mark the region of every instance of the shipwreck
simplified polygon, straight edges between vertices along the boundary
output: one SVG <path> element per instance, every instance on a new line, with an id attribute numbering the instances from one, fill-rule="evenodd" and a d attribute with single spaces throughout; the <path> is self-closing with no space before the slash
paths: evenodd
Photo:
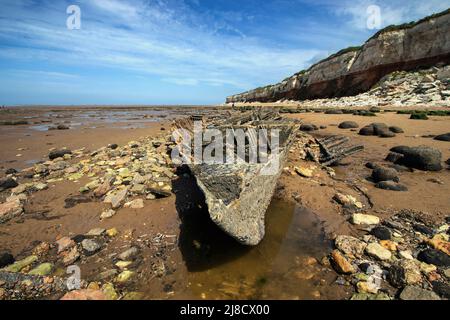
<path id="1" fill-rule="evenodd" d="M 314 147 L 305 146 L 311 159 L 326 165 L 336 162 L 349 155 L 362 150 L 362 146 L 346 146 L 347 138 L 334 136 L 316 140 L 305 133 L 299 131 L 300 121 L 282 117 L 278 112 L 260 109 L 230 116 L 226 118 L 195 116 L 175 121 L 176 130 L 182 130 L 190 136 L 195 136 L 195 122 L 201 121 L 201 130 L 213 130 L 217 137 L 208 141 L 202 141 L 201 146 L 194 146 L 195 139 L 182 142 L 177 141 L 178 151 L 194 176 L 199 187 L 204 194 L 210 218 L 218 227 L 244 245 L 255 246 L 265 237 L 265 214 L 275 191 L 276 185 L 292 144 L 301 137 L 315 140 Z M 196 157 L 195 148 L 201 156 L 207 151 L 213 154 L 213 159 L 219 159 L 223 161 L 210 161 Z"/>

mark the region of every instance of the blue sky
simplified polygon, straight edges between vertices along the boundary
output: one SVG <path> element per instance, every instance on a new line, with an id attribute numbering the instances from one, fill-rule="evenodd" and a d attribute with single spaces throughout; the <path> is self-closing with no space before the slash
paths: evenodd
<path id="1" fill-rule="evenodd" d="M 450 0 L 372 0 L 239 0 L 59 0 L 0 0 L 0 104 L 13 105 L 30 104 L 212 104 L 224 102 L 226 96 L 278 81 L 345 47 L 361 44 L 376 31 L 367 29 L 367 6 L 378 5 L 381 9 L 381 26 L 412 21 L 450 7 Z M 70 30 L 65 26 L 68 15 L 65 11 L 69 5 L 78 5 L 81 10 L 81 30 Z"/>

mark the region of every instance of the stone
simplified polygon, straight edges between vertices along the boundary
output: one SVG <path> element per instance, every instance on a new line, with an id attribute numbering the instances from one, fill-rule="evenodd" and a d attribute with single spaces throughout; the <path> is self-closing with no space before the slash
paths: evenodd
<path id="1" fill-rule="evenodd" d="M 93 200 L 89 197 L 84 195 L 71 195 L 65 199 L 65 208 L 71 208 L 81 203 L 88 203 L 92 201 Z"/>
<path id="2" fill-rule="evenodd" d="M 433 292 L 428 290 L 423 289 L 417 286 L 406 286 L 402 291 L 399 297 L 402 300 L 440 300 L 439 296 Z"/>
<path id="3" fill-rule="evenodd" d="M 421 261 L 426 263 L 436 265 L 434 266 L 446 267 L 450 267 L 450 256 L 449 256 L 442 252 L 438 250 L 434 249 L 425 249 L 419 253 L 417 258 Z"/>
<path id="4" fill-rule="evenodd" d="M 57 253 L 59 254 L 66 250 L 71 248 L 76 245 L 75 241 L 68 237 L 64 237 L 56 241 L 56 243 L 58 247 Z"/>
<path id="5" fill-rule="evenodd" d="M 0 204 L 0 224 L 8 221 L 22 214 L 23 212 L 23 207 L 20 201 L 21 200 L 16 199 L 11 201 L 10 201 Z"/>
<path id="6" fill-rule="evenodd" d="M 444 270 L 444 274 L 448 280 L 449 278 L 450 280 L 450 268 L 448 268 Z"/>
<path id="7" fill-rule="evenodd" d="M 71 291 L 65 294 L 61 299 L 62 300 L 107 300 L 107 298 L 103 291 L 99 290 L 89 289 L 79 289 L 81 290 L 77 290 Z"/>
<path id="8" fill-rule="evenodd" d="M 380 218 L 372 215 L 364 214 L 359 214 L 355 213 L 354 215 L 353 213 L 351 220 L 352 224 L 357 225 L 375 225 L 380 223 Z"/>
<path id="9" fill-rule="evenodd" d="M 391 252 L 379 244 L 377 243 L 369 243 L 365 250 L 368 255 L 383 261 L 386 260 L 390 260 L 392 256 Z"/>
<path id="10" fill-rule="evenodd" d="M 397 251 L 397 244 L 395 242 L 388 240 L 380 240 L 380 245 L 387 249 L 391 251 Z"/>
<path id="11" fill-rule="evenodd" d="M 391 240 L 392 236 L 390 229 L 386 227 L 382 226 L 377 226 L 373 228 L 372 228 L 370 232 L 370 234 L 371 234 L 380 240 Z"/>
<path id="12" fill-rule="evenodd" d="M 48 155 L 50 160 L 53 160 L 57 158 L 63 157 L 67 154 L 72 154 L 72 151 L 67 149 L 62 149 L 60 150 L 54 150 L 49 153 L 49 155 Z"/>
<path id="13" fill-rule="evenodd" d="M 67 266 L 71 265 L 79 259 L 80 255 L 79 251 L 78 253 L 78 248 L 75 246 L 74 245 L 71 249 L 62 253 L 63 259 L 63 263 L 66 267 Z"/>
<path id="14" fill-rule="evenodd" d="M 43 263 L 38 266 L 30 271 L 28 274 L 33 275 L 46 276 L 52 273 L 54 267 L 52 263 Z"/>
<path id="15" fill-rule="evenodd" d="M 139 249 L 136 247 L 132 247 L 127 250 L 123 252 L 119 255 L 118 254 L 118 259 L 122 260 L 123 261 L 133 260 L 139 253 Z"/>
<path id="16" fill-rule="evenodd" d="M 432 283 L 433 291 L 439 295 L 441 297 L 445 299 L 450 299 L 450 286 L 446 283 L 441 282 L 437 281 L 432 281 Z"/>
<path id="17" fill-rule="evenodd" d="M 101 213 L 100 218 L 101 220 L 106 219 L 113 217 L 116 213 L 117 212 L 111 209 L 110 209 L 108 210 L 107 210 Z"/>
<path id="18" fill-rule="evenodd" d="M 107 283 L 102 286 L 102 291 L 104 294 L 106 298 L 106 300 L 117 300 L 119 297 L 112 283 Z"/>
<path id="19" fill-rule="evenodd" d="M 0 253 L 0 268 L 3 268 L 9 265 L 14 263 L 15 261 L 13 255 L 7 252 L 2 252 L 4 253 Z"/>
<path id="20" fill-rule="evenodd" d="M 350 195 L 345 195 L 340 193 L 336 193 L 333 198 L 336 202 L 344 206 L 354 207 L 358 209 L 362 209 L 363 207 L 362 203 L 356 200 L 356 198 Z"/>
<path id="21" fill-rule="evenodd" d="M 431 239 L 429 239 L 425 240 L 426 243 L 433 248 L 437 250 L 439 250 L 446 254 L 450 256 L 450 242 L 446 241 L 437 235 Z"/>
<path id="22" fill-rule="evenodd" d="M 86 239 L 81 242 L 81 244 L 83 249 L 86 255 L 92 255 L 99 251 L 101 249 L 101 245 L 95 241 L 91 239 Z"/>
<path id="23" fill-rule="evenodd" d="M 389 130 L 388 126 L 384 123 L 373 123 L 369 125 L 372 126 L 374 130 L 374 134 L 376 135 L 380 135 L 381 133 L 389 131 Z"/>
<path id="24" fill-rule="evenodd" d="M 314 125 L 312 124 L 303 124 L 300 126 L 300 130 L 305 132 L 309 132 L 314 131 L 319 129 Z"/>
<path id="25" fill-rule="evenodd" d="M 116 277 L 115 281 L 118 283 L 124 283 L 129 281 L 135 274 L 135 272 L 127 270 L 124 271 L 123 271 Z"/>
<path id="26" fill-rule="evenodd" d="M 0 191 L 2 191 L 8 189 L 14 188 L 18 186 L 18 184 L 16 180 L 10 177 L 5 177 L 7 178 L 0 178 Z"/>
<path id="27" fill-rule="evenodd" d="M 439 135 L 435 137 L 434 136 L 434 140 L 443 141 L 449 142 L 450 140 L 450 133 L 446 133 L 446 134 Z"/>
<path id="28" fill-rule="evenodd" d="M 399 264 L 393 265 L 390 268 L 388 274 L 388 280 L 392 286 L 398 288 L 402 288 L 407 285 L 411 285 L 418 284 L 422 282 L 422 277 L 420 268 L 417 261 L 411 260 L 402 260 Z"/>
<path id="29" fill-rule="evenodd" d="M 400 133 L 404 133 L 404 130 L 401 128 L 397 126 L 393 126 L 389 127 L 389 130 L 394 133 L 398 134 Z"/>
<path id="30" fill-rule="evenodd" d="M 132 188 L 131 187 L 130 192 L 137 194 L 144 194 L 146 189 L 146 186 L 142 184 L 134 184 Z"/>
<path id="31" fill-rule="evenodd" d="M 116 276 L 118 272 L 117 271 L 116 269 L 110 269 L 105 271 L 104 271 L 99 274 L 97 278 L 97 279 L 101 281 L 103 280 L 107 280 L 112 278 Z"/>
<path id="32" fill-rule="evenodd" d="M 366 293 L 377 294 L 379 289 L 376 284 L 375 284 L 371 282 L 361 281 L 357 283 L 357 289 L 359 293 Z"/>
<path id="33" fill-rule="evenodd" d="M 113 180 L 114 179 L 105 179 L 105 181 L 97 187 L 94 191 L 94 196 L 98 198 L 102 197 L 110 191 Z"/>
<path id="34" fill-rule="evenodd" d="M 140 209 L 144 208 L 144 203 L 143 199 L 136 199 L 127 203 L 125 203 L 124 207 L 128 207 L 134 209 Z"/>
<path id="35" fill-rule="evenodd" d="M 336 247 L 337 248 L 345 254 L 351 256 L 357 257 L 361 257 L 362 256 L 367 245 L 366 243 L 354 237 L 350 236 L 342 235 L 338 235 L 340 236 L 337 236 L 334 242 Z"/>
<path id="36" fill-rule="evenodd" d="M 106 232 L 107 236 L 112 238 L 113 237 L 117 236 L 119 232 L 118 231 L 116 228 L 110 228 L 112 229 L 108 229 Z"/>
<path id="37" fill-rule="evenodd" d="M 334 268 L 339 273 L 348 274 L 355 273 L 356 271 L 352 264 L 337 250 L 333 250 L 331 256 Z"/>
<path id="38" fill-rule="evenodd" d="M 313 170 L 307 168 L 301 167 L 295 167 L 294 169 L 297 174 L 303 177 L 307 178 L 311 178 L 313 175 Z"/>
<path id="39" fill-rule="evenodd" d="M 420 268 L 423 273 L 428 274 L 436 271 L 437 269 L 437 267 L 436 266 L 432 264 L 428 264 L 424 262 L 420 262 Z"/>
<path id="40" fill-rule="evenodd" d="M 111 201 L 111 205 L 113 209 L 116 209 L 120 207 L 122 203 L 125 199 L 128 191 L 128 187 L 124 189 L 119 191 L 112 196 Z"/>
<path id="41" fill-rule="evenodd" d="M 425 171 L 440 171 L 442 168 L 441 162 L 442 160 L 442 156 L 441 152 L 437 149 L 432 147 L 424 146 L 417 147 L 410 147 L 401 151 L 397 153 L 401 153 L 404 156 L 395 163 L 398 164 L 417 169 Z"/>
<path id="42" fill-rule="evenodd" d="M 384 129 L 378 132 L 378 136 L 384 138 L 391 138 L 396 136 L 396 134 L 388 129 Z"/>
<path id="43" fill-rule="evenodd" d="M 398 153 L 394 152 L 389 152 L 385 159 L 385 161 L 391 162 L 394 163 L 396 162 L 403 157 L 403 154 Z"/>
<path id="44" fill-rule="evenodd" d="M 434 234 L 434 231 L 430 228 L 425 225 L 416 223 L 416 224 L 413 225 L 413 229 L 416 231 L 426 235 L 431 236 Z"/>
<path id="45" fill-rule="evenodd" d="M 33 256 L 29 256 L 10 265 L 3 269 L 4 271 L 11 272 L 19 272 L 26 267 L 30 266 L 31 265 L 38 260 L 38 257 L 35 255 L 31 255 Z"/>
<path id="46" fill-rule="evenodd" d="M 352 121 L 345 121 L 341 123 L 340 123 L 338 127 L 338 128 L 343 129 L 352 129 L 359 128 L 359 126 L 356 122 Z"/>
<path id="47" fill-rule="evenodd" d="M 393 181 L 380 181 L 382 182 L 378 182 L 375 186 L 376 188 L 391 191 L 404 192 L 408 191 L 408 188 L 405 186 L 399 183 L 397 183 Z"/>
<path id="48" fill-rule="evenodd" d="M 125 269 L 130 266 L 133 262 L 131 261 L 120 261 L 115 264 L 119 269 Z"/>
<path id="49" fill-rule="evenodd" d="M 372 294 L 370 293 L 356 293 L 355 295 L 354 293 L 350 299 L 351 300 L 391 300 L 391 298 L 385 293 Z"/>
<path id="50" fill-rule="evenodd" d="M 395 169 L 383 167 L 378 167 L 373 170 L 371 178 L 375 181 L 373 182 L 388 181 L 392 181 L 399 182 L 398 173 Z"/>
<path id="51" fill-rule="evenodd" d="M 367 136 L 371 136 L 375 135 L 375 131 L 373 126 L 366 126 L 362 128 L 361 128 L 359 132 L 359 135 Z"/>
<path id="52" fill-rule="evenodd" d="M 399 251 L 399 254 L 401 258 L 408 260 L 412 260 L 415 258 L 412 255 L 411 251 L 407 250 L 403 251 Z"/>
<path id="53" fill-rule="evenodd" d="M 95 229 L 91 229 L 88 233 L 84 234 L 88 237 L 98 237 L 103 235 L 107 231 L 103 228 L 93 228 Z"/>

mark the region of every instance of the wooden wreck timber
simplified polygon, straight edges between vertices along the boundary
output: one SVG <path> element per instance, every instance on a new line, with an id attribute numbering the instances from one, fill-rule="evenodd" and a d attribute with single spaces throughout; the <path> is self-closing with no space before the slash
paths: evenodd
<path id="1" fill-rule="evenodd" d="M 245 149 L 245 159 L 241 159 L 235 152 L 234 157 L 235 161 L 229 163 L 189 163 L 189 167 L 205 197 L 210 217 L 215 224 L 242 244 L 252 246 L 257 245 L 265 236 L 265 214 L 274 193 L 276 185 L 291 146 L 297 135 L 307 135 L 298 130 L 299 122 L 284 118 L 277 113 L 269 111 L 265 112 L 259 110 L 242 113 L 235 116 L 231 115 L 226 119 L 217 119 L 203 124 L 203 128 L 216 129 L 222 132 L 225 138 L 230 131 L 234 134 L 239 129 L 246 130 Z M 338 161 L 347 155 L 359 151 L 361 147 L 341 147 L 347 141 L 341 141 L 337 138 L 317 142 L 319 156 L 316 161 L 330 163 Z M 251 148 L 258 145 L 257 129 L 266 129 L 270 138 L 270 131 L 276 129 L 279 134 L 279 144 L 277 150 L 271 150 L 269 141 L 266 161 L 249 162 L 249 153 Z M 193 133 L 193 118 L 176 121 L 176 127 Z M 223 149 L 224 158 L 227 159 L 226 142 L 224 138 Z M 215 141 L 201 145 L 203 150 L 215 142 Z M 193 155 L 184 155 L 189 157 L 193 161 Z M 328 140 L 332 144 L 327 144 Z"/>

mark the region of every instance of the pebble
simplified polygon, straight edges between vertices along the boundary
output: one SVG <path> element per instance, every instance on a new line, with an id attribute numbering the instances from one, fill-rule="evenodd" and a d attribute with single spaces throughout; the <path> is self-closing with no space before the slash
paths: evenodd
<path id="1" fill-rule="evenodd" d="M 308 178 L 314 177 L 313 176 L 313 170 L 307 168 L 299 167 L 295 167 L 294 169 L 296 173 L 303 177 Z"/>
<path id="2" fill-rule="evenodd" d="M 82 247 L 85 252 L 86 255 L 92 255 L 99 251 L 101 249 L 101 245 L 93 240 L 91 239 L 86 239 L 81 242 Z"/>
<path id="3" fill-rule="evenodd" d="M 435 293 L 431 291 L 423 289 L 417 286 L 406 286 L 403 290 L 399 296 L 401 300 L 440 300 L 439 296 Z"/>
<path id="4" fill-rule="evenodd" d="M 116 211 L 112 209 L 110 209 L 105 211 L 100 215 L 100 219 L 107 219 L 113 217 L 116 213 Z"/>
<path id="5" fill-rule="evenodd" d="M 104 294 L 107 300 L 117 300 L 119 297 L 112 283 L 107 283 L 102 286 L 102 291 Z"/>
<path id="6" fill-rule="evenodd" d="M 356 225 L 376 225 L 380 223 L 380 218 L 376 216 L 365 214 L 353 214 L 351 220 L 352 223 Z"/>
<path id="7" fill-rule="evenodd" d="M 387 228 L 383 226 L 377 226 L 371 229 L 370 233 L 380 240 L 390 240 L 392 237 L 390 229 Z"/>
<path id="8" fill-rule="evenodd" d="M 68 237 L 64 237 L 56 241 L 56 243 L 58 247 L 57 253 L 59 254 L 64 251 L 76 245 L 75 241 Z"/>
<path id="9" fill-rule="evenodd" d="M 377 243 L 370 243 L 366 248 L 366 252 L 367 254 L 376 258 L 383 261 L 384 260 L 390 260 L 392 256 L 391 252 L 379 244 Z"/>
<path id="10" fill-rule="evenodd" d="M 112 237 L 110 238 L 117 236 L 119 232 L 118 232 L 117 228 L 110 228 L 112 229 L 108 229 L 106 232 L 106 234 L 109 236 L 107 237 Z"/>
<path id="11" fill-rule="evenodd" d="M 139 249 L 136 247 L 132 247 L 118 255 L 118 259 L 122 260 L 123 261 L 133 260 L 139 253 Z"/>
<path id="12" fill-rule="evenodd" d="M 360 257 L 362 256 L 367 245 L 366 243 L 354 237 L 350 236 L 342 235 L 340 235 L 336 237 L 335 242 L 335 246 L 341 251 L 347 255 L 353 256 L 356 257 Z"/>
<path id="13" fill-rule="evenodd" d="M 118 275 L 115 280 L 118 283 L 124 283 L 129 281 L 135 274 L 133 271 L 125 270 Z"/>
<path id="14" fill-rule="evenodd" d="M 98 237 L 103 235 L 107 231 L 103 228 L 95 228 L 93 229 L 92 229 L 87 233 L 86 234 L 87 237 Z"/>
<path id="15" fill-rule="evenodd" d="M 333 250 L 331 256 L 333 263 L 333 265 L 338 273 L 348 274 L 355 273 L 356 271 L 352 264 L 337 250 Z"/>
<path id="16" fill-rule="evenodd" d="M 125 203 L 124 207 L 128 207 L 132 209 L 140 209 L 144 208 L 144 203 L 143 199 L 136 199 L 130 202 L 126 203 Z"/>

